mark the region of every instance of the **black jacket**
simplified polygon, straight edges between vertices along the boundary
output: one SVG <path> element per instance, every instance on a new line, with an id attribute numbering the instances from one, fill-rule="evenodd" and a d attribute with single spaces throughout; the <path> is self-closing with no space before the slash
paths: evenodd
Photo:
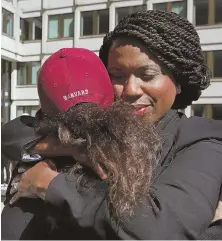
<path id="1" fill-rule="evenodd" d="M 62 227 L 69 230 L 69 238 L 60 232 L 61 239 L 170 239 L 195 239 L 204 238 L 203 234 L 211 222 L 213 218 L 217 204 L 222 180 L 222 122 L 204 119 L 196 117 L 188 118 L 174 111 L 170 111 L 160 122 L 158 127 L 164 140 L 162 158 L 156 179 L 152 187 L 151 196 L 147 198 L 146 205 L 136 210 L 136 214 L 132 220 L 128 221 L 122 220 L 117 223 L 110 218 L 107 206 L 107 186 L 105 182 L 88 175 L 86 175 L 80 180 L 78 175 L 72 175 L 65 173 L 59 174 L 50 184 L 47 192 L 46 199 L 47 210 L 45 238 L 51 239 L 50 235 L 54 234 Z M 3 239 L 19 239 L 15 234 L 13 238 L 9 237 L 7 230 L 9 230 L 8 223 L 10 223 L 9 213 L 16 208 L 23 212 L 20 206 L 11 208 L 7 207 L 3 210 L 2 219 L 2 227 Z M 18 141 L 14 148 L 11 140 L 9 145 L 7 139 L 2 138 L 2 149 L 18 148 Z M 29 217 L 28 225 L 35 219 L 35 214 L 33 219 Z M 220 229 L 222 227 L 216 224 L 212 226 Z M 30 130 L 30 141 L 34 138 Z M 26 143 L 20 143 L 21 148 Z M 33 206 L 33 200 L 26 200 L 31 202 Z M 221 236 L 215 236 L 214 238 L 221 238 Z M 20 129 L 17 129 L 21 136 Z M 2 132 L 4 135 L 4 126 Z M 222 235 L 220 231 L 218 235 Z"/>

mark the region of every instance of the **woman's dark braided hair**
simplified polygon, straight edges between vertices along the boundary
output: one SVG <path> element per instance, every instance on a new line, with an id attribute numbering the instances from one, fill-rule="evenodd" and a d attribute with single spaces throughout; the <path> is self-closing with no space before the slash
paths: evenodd
<path id="1" fill-rule="evenodd" d="M 202 90 L 206 89 L 210 84 L 210 80 L 211 74 L 205 62 L 202 50 L 201 49 L 199 37 L 193 25 L 189 21 L 177 14 L 172 12 L 167 12 L 156 10 L 150 10 L 146 12 L 140 12 L 129 14 L 120 21 L 113 31 L 109 33 L 105 36 L 100 50 L 99 55 L 106 67 L 107 65 L 107 61 L 110 48 L 114 40 L 123 37 L 133 37 L 139 40 L 145 44 L 150 52 L 157 58 L 174 77 L 177 85 L 180 85 L 181 89 L 181 93 L 177 95 L 174 104 L 172 108 L 177 109 L 183 109 L 199 98 Z"/>

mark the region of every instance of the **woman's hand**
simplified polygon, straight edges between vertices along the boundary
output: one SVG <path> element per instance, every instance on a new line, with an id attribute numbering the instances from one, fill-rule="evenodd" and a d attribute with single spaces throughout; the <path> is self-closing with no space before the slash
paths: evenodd
<path id="1" fill-rule="evenodd" d="M 45 138 L 38 143 L 30 150 L 28 151 L 32 154 L 37 154 L 42 155 L 48 157 L 68 156 L 71 156 L 72 148 L 69 146 L 62 145 L 58 138 L 57 138 L 53 136 L 46 136 Z"/>
<path id="2" fill-rule="evenodd" d="M 107 179 L 107 175 L 100 165 L 98 163 L 94 164 L 91 162 L 87 155 L 87 151 L 83 144 L 82 143 L 84 140 L 80 138 L 73 142 L 72 146 L 68 145 L 62 145 L 58 138 L 56 138 L 52 136 L 48 136 L 38 143 L 31 151 L 32 154 L 36 153 L 45 156 L 49 157 L 66 156 L 72 156 L 77 163 L 78 161 L 81 165 L 89 167 L 97 173 L 101 179 Z M 67 133 L 63 133 L 61 134 L 65 134 Z"/>
<path id="3" fill-rule="evenodd" d="M 10 201 L 10 204 L 14 204 L 17 201 L 22 197 L 33 198 L 40 198 L 44 200 L 45 200 L 45 198 L 46 192 L 51 181 L 60 173 L 56 172 L 58 171 L 52 170 L 52 165 L 46 161 L 41 161 L 31 168 L 27 170 L 26 169 L 21 167 L 19 170 L 20 173 L 24 171 L 26 171 L 22 174 L 18 174 L 15 178 L 12 183 L 12 187 L 9 193 L 13 195 L 13 196 Z"/>

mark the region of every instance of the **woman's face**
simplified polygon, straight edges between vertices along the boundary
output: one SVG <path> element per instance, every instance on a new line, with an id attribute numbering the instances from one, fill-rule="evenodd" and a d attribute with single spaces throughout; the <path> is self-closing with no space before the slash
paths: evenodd
<path id="1" fill-rule="evenodd" d="M 155 121 L 162 117 L 173 105 L 176 95 L 176 88 L 172 76 L 164 70 L 153 56 L 148 51 L 145 45 L 134 39 L 121 38 L 114 41 L 109 51 L 107 68 L 113 85 L 116 97 L 130 103 L 135 106 L 138 114 L 144 114 L 144 116 L 149 118 L 151 121 Z"/>

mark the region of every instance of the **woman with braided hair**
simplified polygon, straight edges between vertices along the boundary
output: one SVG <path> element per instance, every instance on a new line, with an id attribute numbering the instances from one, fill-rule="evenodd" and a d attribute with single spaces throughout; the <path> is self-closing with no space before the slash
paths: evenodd
<path id="1" fill-rule="evenodd" d="M 121 216 L 116 216 L 110 209 L 109 200 L 104 194 L 108 187 L 102 183 L 91 186 L 87 185 L 75 191 L 75 196 L 69 191 L 65 182 L 60 175 L 53 179 L 47 189 L 42 188 L 47 195 L 45 201 L 57 207 L 62 218 L 75 226 L 86 228 L 92 228 L 104 239 L 221 239 L 221 220 L 217 220 L 213 225 L 213 232 L 205 233 L 211 230 L 210 226 L 213 219 L 219 198 L 222 179 L 222 122 L 203 118 L 195 117 L 188 118 L 177 110 L 183 109 L 199 98 L 202 90 L 206 89 L 210 84 L 210 73 L 204 61 L 203 54 L 201 49 L 199 37 L 192 24 L 177 14 L 151 10 L 146 12 L 130 14 L 121 20 L 112 32 L 108 33 L 105 37 L 100 52 L 100 56 L 109 73 L 116 99 L 127 102 L 135 107 L 137 115 L 141 115 L 144 121 L 152 121 L 157 127 L 159 135 L 162 139 L 162 147 L 161 158 L 153 174 L 152 183 L 149 194 L 134 208 L 133 216 L 120 211 Z M 83 208 L 79 210 L 78 202 L 84 203 Z M 85 176 L 86 182 L 90 183 L 91 179 Z M 37 181 L 32 178 L 32 185 Z M 105 176 L 106 169 L 101 170 Z M 32 173 L 37 169 L 33 166 Z M 26 182 L 23 178 L 23 187 Z M 31 179 L 31 168 L 29 175 Z"/>
<path id="2" fill-rule="evenodd" d="M 185 108 L 200 97 L 202 91 L 210 85 L 211 74 L 205 63 L 198 34 L 192 24 L 178 14 L 159 11 L 148 11 L 130 14 L 121 20 L 112 32 L 108 33 L 105 37 L 100 52 L 100 57 L 108 70 L 114 89 L 116 99 L 122 99 L 136 107 L 138 114 L 142 114 L 146 118 L 153 121 L 158 125 L 165 144 L 162 158 L 163 162 L 159 171 L 162 172 L 154 186 L 154 194 L 158 211 L 154 211 L 159 224 L 154 227 L 152 218 L 147 213 L 147 219 L 140 217 L 148 211 L 144 208 L 139 211 L 140 215 L 129 223 L 123 222 L 119 233 L 121 237 L 130 233 L 130 237 L 141 239 L 164 239 L 181 238 L 176 230 L 176 223 L 180 222 L 183 227 L 182 229 L 187 239 L 200 238 L 198 235 L 209 225 L 214 213 L 219 196 L 222 179 L 222 122 L 193 117 L 189 119 L 182 115 L 177 110 Z M 203 184 L 208 181 L 208 188 Z M 207 212 L 212 214 L 207 219 Z M 167 220 L 172 220 L 167 224 Z M 204 205 L 208 201 L 208 205 Z"/>
<path id="3" fill-rule="evenodd" d="M 172 109 L 183 109 L 199 98 L 202 90 L 206 89 L 210 84 L 210 72 L 204 60 L 203 54 L 201 49 L 199 37 L 192 24 L 178 14 L 159 11 L 147 11 L 149 12 L 134 13 L 122 19 L 116 27 L 114 31 L 107 34 L 104 39 L 103 44 L 100 50 L 100 57 L 107 68 L 111 76 L 115 80 L 115 73 L 119 79 L 126 73 L 121 69 L 122 71 L 109 70 L 113 68 L 113 60 L 115 65 L 122 66 L 117 62 L 119 58 L 114 56 L 118 51 L 119 56 L 127 47 L 129 51 L 133 51 L 132 45 L 133 46 L 137 47 L 137 51 L 145 54 L 149 53 L 147 57 L 149 62 L 153 64 L 160 65 L 159 71 L 163 74 L 170 75 L 171 80 L 176 86 L 177 93 L 172 104 Z M 147 69 L 143 68 L 140 74 L 145 72 Z M 132 62 L 136 63 L 136 59 L 132 58 Z M 149 75 L 149 80 L 151 79 L 151 75 Z"/>

